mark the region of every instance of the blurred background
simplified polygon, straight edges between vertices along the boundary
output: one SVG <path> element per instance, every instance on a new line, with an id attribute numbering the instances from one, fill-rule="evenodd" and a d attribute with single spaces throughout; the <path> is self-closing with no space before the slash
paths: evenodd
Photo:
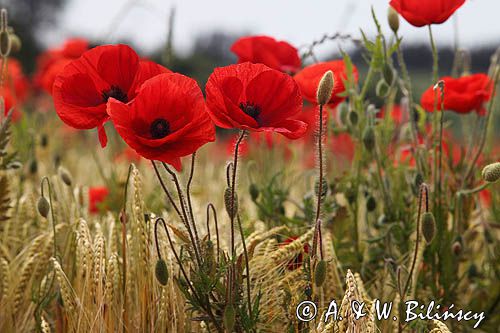
<path id="1" fill-rule="evenodd" d="M 390 31 L 386 22 L 388 0 L 321 0 L 307 1 L 285 0 L 262 0 L 246 1 L 222 0 L 210 1 L 188 0 L 0 0 L 1 6 L 9 10 L 11 24 L 23 41 L 22 51 L 18 56 L 28 74 L 34 70 L 36 56 L 45 49 L 58 46 L 70 37 L 85 37 L 93 44 L 125 42 L 131 44 L 143 55 L 159 61 L 165 54 L 164 50 L 168 36 L 169 27 L 173 26 L 172 43 L 173 47 L 169 64 L 173 70 L 195 77 L 203 84 L 208 75 L 214 67 L 234 62 L 235 58 L 228 50 L 233 41 L 240 36 L 251 34 L 265 34 L 290 42 L 304 52 L 309 44 L 327 34 L 341 33 L 360 39 L 360 27 L 369 36 L 374 34 L 375 28 L 369 9 L 371 5 L 389 36 Z M 493 28 L 500 12 L 500 0 L 468 0 L 448 22 L 433 27 L 440 54 L 440 69 L 443 74 L 449 73 L 455 48 L 465 48 L 471 52 L 472 71 L 486 71 L 492 54 L 499 45 L 500 29 Z M 431 51 L 428 45 L 428 32 L 426 28 L 415 28 L 402 20 L 400 32 L 404 39 L 405 56 L 412 72 L 427 71 L 432 67 Z M 340 48 L 349 52 L 358 66 L 362 68 L 364 63 L 360 50 L 350 40 L 325 42 L 315 50 L 319 59 L 337 57 Z M 423 87 L 430 83 L 430 77 Z"/>

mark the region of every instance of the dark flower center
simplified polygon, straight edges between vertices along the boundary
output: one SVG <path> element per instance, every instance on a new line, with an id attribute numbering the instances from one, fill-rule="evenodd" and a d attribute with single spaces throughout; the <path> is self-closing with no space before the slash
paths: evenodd
<path id="1" fill-rule="evenodd" d="M 159 118 L 155 120 L 151 123 L 150 129 L 150 133 L 153 139 L 160 139 L 165 137 L 171 133 L 170 130 L 170 125 L 165 119 Z"/>
<path id="2" fill-rule="evenodd" d="M 127 94 L 122 91 L 120 87 L 116 86 L 111 86 L 111 87 L 108 91 L 104 91 L 102 92 L 102 96 L 105 102 L 107 102 L 109 98 L 113 98 L 125 103 L 128 101 Z"/>
<path id="3" fill-rule="evenodd" d="M 239 106 L 242 111 L 249 116 L 256 120 L 261 112 L 261 108 L 257 105 L 253 103 L 249 102 L 243 103 L 242 101 Z"/>

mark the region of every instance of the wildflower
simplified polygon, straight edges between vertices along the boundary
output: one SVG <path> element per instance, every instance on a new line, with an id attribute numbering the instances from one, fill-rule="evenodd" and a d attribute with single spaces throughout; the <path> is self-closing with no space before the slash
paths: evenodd
<path id="1" fill-rule="evenodd" d="M 298 86 L 291 77 L 261 64 L 253 64 L 245 63 L 218 68 L 211 74 L 206 85 L 207 104 L 210 115 L 216 125 L 225 128 L 234 128 L 258 132 L 267 131 L 277 132 L 292 140 L 303 136 L 307 128 L 307 124 L 293 118 L 302 110 L 302 99 Z"/>
<path id="2" fill-rule="evenodd" d="M 465 0 L 391 0 L 390 5 L 411 24 L 414 26 L 419 27 L 432 24 L 439 24 L 443 23 L 460 7 L 464 4 Z"/>
<path id="3" fill-rule="evenodd" d="M 338 95 L 345 92 L 344 80 L 348 79 L 344 61 L 340 60 L 335 60 L 333 61 L 317 63 L 306 67 L 295 75 L 294 78 L 298 85 L 304 98 L 315 105 L 317 102 L 317 90 L 320 80 L 327 71 L 332 71 L 334 75 L 334 83 L 333 91 L 328 103 L 330 107 L 334 107 L 343 101 L 346 98 Z M 357 82 L 358 74 L 356 67 L 353 67 L 353 77 Z"/>
<path id="4" fill-rule="evenodd" d="M 441 79 L 444 83 L 444 109 L 453 111 L 459 113 L 469 113 L 475 111 L 480 115 L 484 115 L 486 111 L 483 104 L 491 98 L 493 86 L 491 79 L 485 74 L 474 74 L 458 78 L 446 77 Z M 433 87 L 429 87 L 423 94 L 421 98 L 422 107 L 429 112 L 433 112 L 435 105 L 437 110 L 441 110 L 441 93 L 433 91 Z"/>
<path id="5" fill-rule="evenodd" d="M 140 61 L 136 53 L 128 45 L 105 45 L 86 51 L 81 57 L 65 66 L 63 71 L 56 77 L 53 87 L 53 97 L 56 110 L 59 116 L 67 125 L 79 129 L 91 129 L 97 127 L 101 146 L 106 147 L 107 137 L 103 125 L 109 118 L 106 109 L 107 102 L 111 98 L 127 103 L 133 100 L 143 82 L 156 75 L 170 71 L 159 65 L 146 61 Z"/>
<path id="6" fill-rule="evenodd" d="M 89 211 L 92 213 L 98 213 L 100 209 L 100 205 L 102 205 L 106 200 L 109 194 L 109 189 L 103 186 L 98 186 L 100 187 L 93 187 L 89 188 L 88 195 L 89 193 Z"/>
<path id="7" fill-rule="evenodd" d="M 181 162 L 179 158 L 193 153 L 204 144 L 215 140 L 215 128 L 208 115 L 202 93 L 196 81 L 180 74 L 166 73 L 154 77 L 146 81 L 142 86 L 134 100 L 127 104 L 117 98 L 111 97 L 108 104 L 108 112 L 119 134 L 129 146 L 146 159 L 161 161 L 173 165 L 177 170 L 181 170 Z"/>
<path id="8" fill-rule="evenodd" d="M 301 61 L 297 49 L 290 44 L 284 41 L 278 41 L 271 37 L 267 36 L 249 36 L 238 39 L 231 47 L 231 51 L 237 55 L 239 63 L 248 62 L 263 64 L 273 69 L 292 74 L 300 70 L 301 66 Z"/>
<path id="9" fill-rule="evenodd" d="M 80 38 L 70 38 L 61 47 L 47 50 L 37 58 L 37 70 L 34 76 L 34 83 L 36 87 L 41 89 L 50 94 L 52 94 L 52 87 L 55 79 L 58 74 L 63 71 L 64 67 L 72 61 L 80 57 L 84 52 L 88 50 L 88 41 Z"/>

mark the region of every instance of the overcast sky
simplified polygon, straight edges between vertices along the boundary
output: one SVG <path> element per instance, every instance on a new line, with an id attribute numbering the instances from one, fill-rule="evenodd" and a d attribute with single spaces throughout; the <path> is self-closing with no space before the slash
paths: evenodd
<path id="1" fill-rule="evenodd" d="M 337 32 L 354 34 L 358 38 L 360 27 L 369 34 L 375 30 L 371 19 L 370 6 L 374 7 L 376 13 L 385 28 L 389 33 L 386 18 L 388 0 L 195 0 L 70 0 L 60 18 L 60 28 L 47 34 L 47 43 L 54 45 L 71 36 L 80 36 L 113 42 L 119 39 L 132 40 L 137 47 L 149 51 L 165 42 L 169 10 L 175 5 L 176 10 L 174 46 L 178 51 L 188 52 L 196 36 L 204 32 L 219 30 L 237 33 L 251 32 L 257 34 L 265 34 L 288 41 L 296 46 L 307 44 L 327 33 L 331 34 Z M 472 47 L 486 43 L 500 44 L 500 0 L 468 0 L 447 23 L 433 27 L 438 45 L 453 44 L 456 25 L 458 28 L 459 43 L 463 47 Z M 428 33 L 427 28 L 416 28 L 403 21 L 400 30 L 406 41 L 427 41 Z M 336 44 L 329 44 L 328 50 L 336 48 Z"/>

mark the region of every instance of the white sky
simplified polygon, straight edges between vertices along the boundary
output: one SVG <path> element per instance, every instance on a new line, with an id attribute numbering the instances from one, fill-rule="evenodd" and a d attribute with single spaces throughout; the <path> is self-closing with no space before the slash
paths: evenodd
<path id="1" fill-rule="evenodd" d="M 327 33 L 332 34 L 336 32 L 350 33 L 359 38 L 359 27 L 369 34 L 375 30 L 371 19 L 370 6 L 374 6 L 375 11 L 384 28 L 390 33 L 385 19 L 389 0 L 188 0 L 70 0 L 60 19 L 60 28 L 45 34 L 48 44 L 57 44 L 66 38 L 74 35 L 92 38 L 101 38 L 110 43 L 123 38 L 133 41 L 134 45 L 146 51 L 151 50 L 165 42 L 169 10 L 172 6 L 176 7 L 174 46 L 178 51 L 187 52 L 199 33 L 219 30 L 240 33 L 251 32 L 255 34 L 265 34 L 288 41 L 296 46 L 307 44 Z M 500 0 L 467 0 L 452 19 L 441 25 L 432 27 L 438 44 L 452 44 L 454 39 L 454 25 L 458 24 L 460 46 L 469 47 L 489 43 L 500 45 L 500 26 L 499 22 Z M 406 41 L 427 41 L 428 33 L 427 28 L 415 28 L 402 20 L 400 31 Z M 331 43 L 326 49 L 335 49 L 337 44 Z"/>

